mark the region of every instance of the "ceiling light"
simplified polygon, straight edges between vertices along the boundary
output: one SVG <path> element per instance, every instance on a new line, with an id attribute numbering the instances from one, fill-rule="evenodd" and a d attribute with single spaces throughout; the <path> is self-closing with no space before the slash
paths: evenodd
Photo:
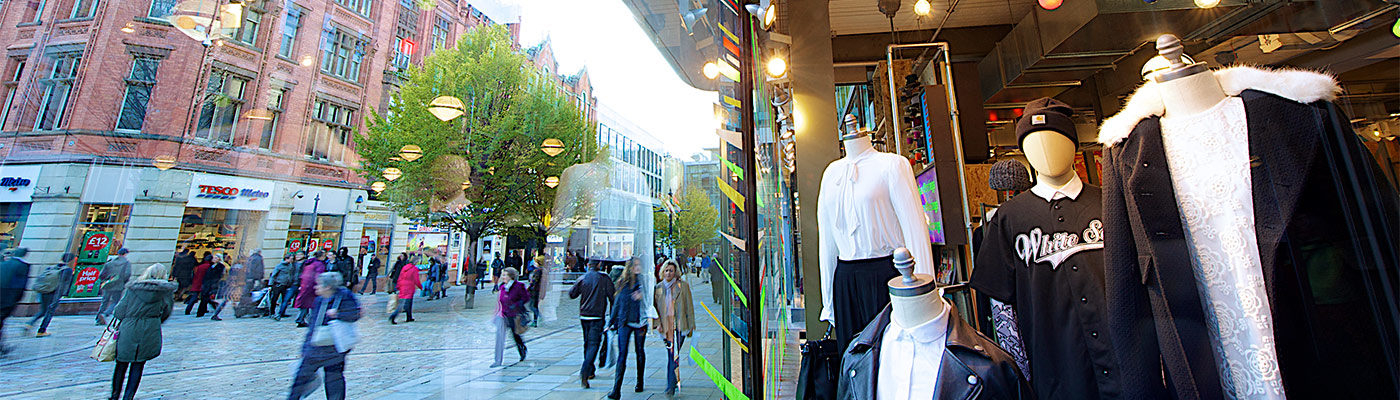
<path id="1" fill-rule="evenodd" d="M 439 96 L 431 101 L 428 108 L 429 112 L 443 122 L 450 121 L 464 114 L 464 103 L 459 99 L 452 96 Z"/>
<path id="2" fill-rule="evenodd" d="M 929 16 L 931 13 L 931 5 L 929 0 L 918 0 L 914 5 L 914 11 L 917 15 L 922 16 Z"/>
<path id="3" fill-rule="evenodd" d="M 155 157 L 152 161 L 155 167 L 161 170 L 168 170 L 176 165 L 176 158 L 172 156 L 165 155 Z"/>
<path id="4" fill-rule="evenodd" d="M 768 61 L 766 71 L 769 76 L 773 78 L 780 78 L 786 75 L 787 67 L 787 63 L 780 55 L 773 55 Z"/>
<path id="5" fill-rule="evenodd" d="M 1064 0 L 1038 0 L 1040 7 L 1046 10 L 1054 10 L 1061 6 Z M 1149 4 L 1153 0 L 1148 0 Z"/>
<path id="6" fill-rule="evenodd" d="M 720 74 L 719 67 L 714 61 L 710 61 L 705 63 L 702 69 L 703 75 L 709 79 L 714 79 Z"/>
<path id="7" fill-rule="evenodd" d="M 391 167 L 383 170 L 382 176 L 390 181 L 394 181 L 402 176 L 402 171 L 397 168 Z"/>
<path id="8" fill-rule="evenodd" d="M 315 58 L 310 55 L 306 55 L 301 58 L 300 65 L 307 67 L 312 66 L 314 63 L 314 59 Z"/>
<path id="9" fill-rule="evenodd" d="M 1205 9 L 1212 8 L 1216 6 L 1220 3 L 1220 0 L 1194 0 L 1197 7 Z"/>

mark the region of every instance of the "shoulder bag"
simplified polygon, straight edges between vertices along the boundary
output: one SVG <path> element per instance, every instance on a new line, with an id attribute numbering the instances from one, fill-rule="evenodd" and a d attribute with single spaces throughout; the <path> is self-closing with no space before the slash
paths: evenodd
<path id="1" fill-rule="evenodd" d="M 100 362 L 107 362 L 114 361 L 117 353 L 117 339 L 119 323 L 117 319 L 113 318 L 106 327 L 96 344 L 89 358 L 91 358 Z"/>
<path id="2" fill-rule="evenodd" d="M 838 389 L 838 381 L 842 349 L 839 349 L 836 340 L 831 337 L 831 330 L 829 326 L 826 334 L 819 340 L 814 341 L 810 340 L 801 346 L 801 362 L 797 388 L 797 400 L 809 399 L 834 400 Z"/>

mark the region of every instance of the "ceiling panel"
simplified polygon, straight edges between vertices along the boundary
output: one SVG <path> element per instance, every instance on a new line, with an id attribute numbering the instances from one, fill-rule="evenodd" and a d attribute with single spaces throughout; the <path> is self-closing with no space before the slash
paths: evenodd
<path id="1" fill-rule="evenodd" d="M 1036 0 L 959 0 L 945 27 L 960 27 L 1013 24 L 1025 16 L 1036 4 Z M 890 20 L 878 10 L 877 0 L 830 0 L 829 10 L 833 34 L 839 35 L 890 32 Z M 933 11 L 929 17 L 918 17 L 913 11 L 915 0 L 903 0 L 893 22 L 896 30 L 935 29 L 947 13 L 951 0 L 931 0 Z"/>

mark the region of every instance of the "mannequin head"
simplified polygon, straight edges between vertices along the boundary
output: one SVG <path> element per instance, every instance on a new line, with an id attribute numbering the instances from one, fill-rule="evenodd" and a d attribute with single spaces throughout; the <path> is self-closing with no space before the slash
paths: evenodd
<path id="1" fill-rule="evenodd" d="M 1074 174 L 1073 165 L 1076 149 L 1076 144 L 1061 133 L 1049 130 L 1042 130 L 1032 132 L 1026 135 L 1022 142 L 1022 149 L 1028 161 L 1036 172 L 1038 181 L 1061 186 L 1068 181 L 1069 175 Z"/>

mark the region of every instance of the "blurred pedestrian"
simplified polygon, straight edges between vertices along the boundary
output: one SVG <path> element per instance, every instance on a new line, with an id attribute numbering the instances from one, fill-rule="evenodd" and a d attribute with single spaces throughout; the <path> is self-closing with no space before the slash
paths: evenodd
<path id="1" fill-rule="evenodd" d="M 74 283 L 74 263 L 76 256 L 70 253 L 64 253 L 61 257 L 61 262 L 45 270 L 36 280 L 35 286 L 41 297 L 38 311 L 28 323 L 29 329 L 33 329 L 36 323 L 39 324 L 35 337 L 45 337 L 50 335 L 47 331 L 61 298 L 69 295 Z"/>
<path id="2" fill-rule="evenodd" d="M 494 362 L 491 367 L 501 366 L 503 362 L 503 355 L 507 336 L 511 337 L 515 342 L 521 361 L 525 360 L 527 353 L 527 349 L 522 337 L 517 331 L 517 327 L 522 323 L 518 319 L 523 310 L 523 305 L 527 301 L 528 293 L 523 283 L 519 282 L 519 272 L 514 268 L 507 267 L 502 272 L 498 289 L 498 305 L 495 319 L 497 327 Z"/>
<path id="3" fill-rule="evenodd" d="M 377 290 L 377 282 L 379 270 L 382 266 L 382 263 L 376 254 L 370 254 L 370 259 L 366 274 L 365 281 L 360 285 L 359 294 L 364 294 L 365 287 L 370 287 L 370 294 L 373 295 Z"/>
<path id="4" fill-rule="evenodd" d="M 530 262 L 530 268 L 526 276 L 528 283 L 528 288 L 529 298 L 526 304 L 530 314 L 529 322 L 532 327 L 537 327 L 540 318 L 539 303 L 542 292 L 544 269 L 546 258 L 543 254 L 537 253 Z"/>
<path id="5" fill-rule="evenodd" d="M 397 277 L 396 286 L 396 295 L 399 300 L 398 306 L 388 319 L 393 324 L 398 324 L 395 320 L 400 311 L 404 312 L 407 317 L 406 322 L 413 322 L 412 309 L 413 296 L 420 284 L 420 277 L 418 271 L 417 266 L 407 261 L 405 257 L 401 255 L 402 266 L 400 271 L 396 273 Z"/>
<path id="6" fill-rule="evenodd" d="M 326 263 L 327 255 L 325 250 L 317 250 L 313 253 L 313 257 L 303 263 L 299 289 L 298 294 L 294 301 L 293 306 L 299 309 L 297 320 L 297 327 L 308 327 L 306 318 L 315 302 L 316 292 L 315 288 L 316 282 L 316 277 L 322 273 L 327 272 L 327 267 Z"/>
<path id="7" fill-rule="evenodd" d="M 391 293 L 397 293 L 397 287 L 401 274 L 403 270 L 403 266 L 410 263 L 408 253 L 406 252 L 400 254 L 397 258 L 393 266 L 390 270 L 390 277 L 387 290 Z"/>
<path id="8" fill-rule="evenodd" d="M 265 270 L 266 266 L 260 249 L 253 249 L 249 254 L 244 264 L 246 271 L 246 281 L 247 279 L 246 289 L 250 292 L 262 289 L 266 272 Z"/>
<path id="9" fill-rule="evenodd" d="M 126 256 L 129 252 L 127 248 L 122 248 L 117 251 L 117 256 L 104 265 L 98 277 L 101 284 L 100 291 L 102 299 L 96 317 L 96 325 L 107 325 L 107 317 L 111 316 L 114 308 L 120 301 L 125 291 L 125 286 L 131 278 L 131 265 Z"/>
<path id="10" fill-rule="evenodd" d="M 235 308 L 235 318 L 239 317 L 237 309 L 248 296 L 248 289 L 246 277 L 248 273 L 247 266 L 247 257 L 241 257 L 228 271 L 227 276 L 220 288 L 219 295 L 223 299 L 216 308 L 211 319 L 218 322 L 222 320 L 219 316 L 222 311 L 228 304 L 232 303 Z"/>
<path id="11" fill-rule="evenodd" d="M 436 272 L 437 274 L 435 281 L 436 281 L 437 298 L 447 298 L 447 290 L 450 285 L 448 278 L 448 272 L 449 266 L 444 255 L 438 255 L 434 257 L 438 268 Z"/>
<path id="12" fill-rule="evenodd" d="M 116 340 L 117 347 L 110 400 L 116 400 L 126 386 L 123 399 L 128 400 L 134 399 L 144 370 L 144 364 L 160 355 L 162 348 L 161 324 L 171 316 L 174 301 L 173 294 L 179 287 L 176 283 L 169 282 L 169 272 L 163 264 L 153 264 L 138 277 L 127 285 L 127 293 L 117 305 L 113 316 L 118 320 Z"/>
<path id="13" fill-rule="evenodd" d="M 28 248 L 18 247 L 9 249 L 7 258 L 0 264 L 0 334 L 4 331 L 4 321 L 10 317 L 21 299 L 28 285 L 30 265 L 24 258 L 28 252 Z M 0 356 L 8 354 L 12 348 L 3 344 L 2 336 L 0 338 Z"/>
<path id="14" fill-rule="evenodd" d="M 274 267 L 273 273 L 269 280 L 271 285 L 269 303 L 273 309 L 269 310 L 275 320 L 287 317 L 285 312 L 295 292 L 291 290 L 296 284 L 298 279 L 296 257 L 296 253 L 286 253 L 281 262 Z"/>
<path id="15" fill-rule="evenodd" d="M 490 283 L 493 288 L 493 292 L 496 291 L 499 275 L 504 267 L 505 267 L 500 252 L 496 252 L 494 260 L 491 262 L 490 267 L 491 276 Z"/>
<path id="16" fill-rule="evenodd" d="M 633 392 L 643 392 L 644 365 L 645 361 L 644 342 L 648 327 L 647 312 L 643 310 L 644 300 L 642 280 L 643 266 L 640 258 L 632 258 L 627 264 L 616 286 L 617 291 L 609 325 L 609 329 L 617 332 L 617 360 L 614 372 L 614 383 L 612 391 L 608 395 L 609 399 L 620 399 L 620 390 L 625 375 L 629 341 L 635 343 L 637 382 Z"/>
<path id="17" fill-rule="evenodd" d="M 200 261 L 190 249 L 186 245 L 182 245 L 176 254 L 171 269 L 171 275 L 175 278 L 178 283 L 177 296 L 189 296 L 190 288 L 193 284 L 194 280 L 194 272 Z"/>
<path id="18" fill-rule="evenodd" d="M 692 293 L 689 284 L 682 279 L 682 270 L 675 261 L 667 261 L 662 268 L 662 281 L 656 284 L 654 298 L 657 304 L 659 318 L 653 320 L 652 324 L 662 338 L 668 352 L 667 379 L 666 395 L 674 395 L 679 381 L 678 373 L 680 352 L 686 338 L 690 337 L 695 329 Z"/>
<path id="19" fill-rule="evenodd" d="M 184 315 L 190 315 L 194 305 L 200 302 L 203 298 L 203 286 L 204 276 L 213 264 L 213 258 L 212 254 L 206 252 L 201 258 L 199 263 L 193 269 L 189 285 L 184 285 L 184 289 L 186 296 L 184 301 L 186 305 Z M 204 312 L 202 311 L 199 313 L 202 318 Z"/>
<path id="20" fill-rule="evenodd" d="M 598 271 L 598 263 L 595 261 L 588 264 L 587 269 L 571 289 L 569 295 L 570 299 L 577 299 L 581 297 L 579 308 L 580 323 L 583 331 L 584 345 L 584 361 L 580 373 L 581 384 L 583 388 L 590 388 L 588 380 L 593 378 L 595 374 L 595 363 L 601 345 L 605 322 L 609 305 L 613 299 L 614 289 L 613 282 L 604 274 Z"/>
<path id="21" fill-rule="evenodd" d="M 346 356 L 350 350 L 339 351 L 335 345 L 333 340 L 329 343 L 315 341 L 316 331 L 324 329 L 332 329 L 327 324 L 333 320 L 351 324 L 361 317 L 360 306 L 354 294 L 345 285 L 340 272 L 326 272 L 317 275 L 314 280 L 314 292 L 316 296 L 311 307 L 317 311 L 309 319 L 311 326 L 307 331 L 301 351 L 301 361 L 296 371 L 288 400 L 300 400 L 315 390 L 314 383 L 318 377 L 317 371 L 324 371 L 324 387 L 327 400 L 340 400 L 346 398 L 346 382 L 344 378 Z"/>
<path id="22" fill-rule="evenodd" d="M 336 254 L 334 262 L 335 266 L 334 270 L 341 273 L 347 288 L 352 288 L 359 282 L 359 269 L 354 258 L 349 255 L 347 247 L 341 247 Z"/>

